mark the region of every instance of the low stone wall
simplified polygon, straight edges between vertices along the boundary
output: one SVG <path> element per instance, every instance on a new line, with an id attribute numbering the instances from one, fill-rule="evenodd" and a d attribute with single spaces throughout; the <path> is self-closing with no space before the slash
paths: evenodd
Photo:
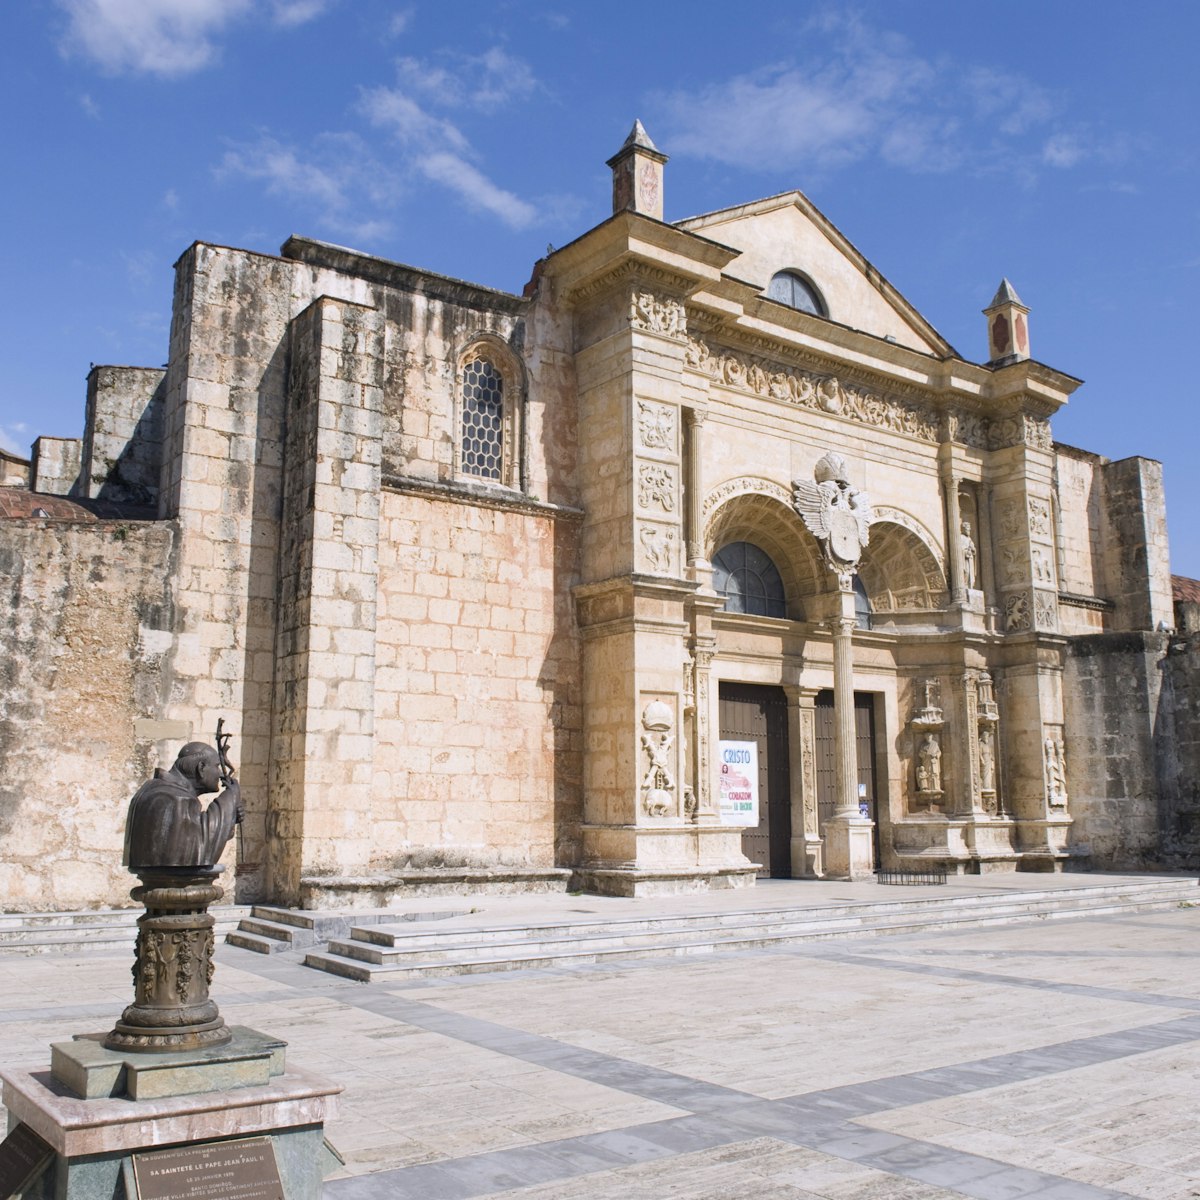
<path id="1" fill-rule="evenodd" d="M 155 739 L 172 735 L 153 719 L 167 689 L 166 655 L 171 645 L 171 608 L 166 576 L 176 537 L 172 523 L 11 519 L 0 523 L 0 577 L 8 581 L 8 601 L 0 617 L 0 672 L 4 685 L 0 712 L 0 908 L 11 911 L 47 911 L 127 904 L 132 878 L 121 865 L 125 812 L 131 794 L 159 763 Z"/>

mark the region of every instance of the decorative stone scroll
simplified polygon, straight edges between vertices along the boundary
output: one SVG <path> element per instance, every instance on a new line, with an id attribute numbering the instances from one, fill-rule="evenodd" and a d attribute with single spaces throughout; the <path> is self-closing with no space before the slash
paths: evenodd
<path id="1" fill-rule="evenodd" d="M 644 510 L 657 509 L 670 513 L 676 510 L 676 492 L 674 472 L 670 467 L 652 463 L 642 463 L 638 468 L 637 494 L 639 507 Z"/>
<path id="2" fill-rule="evenodd" d="M 641 783 L 643 809 L 649 816 L 661 817 L 670 815 L 674 805 L 675 782 L 669 761 L 674 744 L 674 716 L 669 706 L 660 700 L 654 700 L 643 710 L 641 743 L 648 759 L 648 766 Z"/>
<path id="3" fill-rule="evenodd" d="M 1008 596 L 1005 601 L 1004 622 L 1006 632 L 1021 632 L 1029 629 L 1031 625 L 1031 619 L 1030 600 L 1028 592 L 1022 591 Z"/>
<path id="4" fill-rule="evenodd" d="M 686 314 L 683 304 L 673 299 L 656 297 L 653 293 L 642 291 L 633 291 L 630 300 L 629 321 L 634 328 L 679 339 L 686 338 Z"/>
<path id="5" fill-rule="evenodd" d="M 701 338 L 688 335 L 685 361 L 689 367 L 726 386 L 789 404 L 823 412 L 935 443 L 939 441 L 939 422 L 931 409 L 844 383 L 835 376 L 823 376 L 790 368 L 769 359 L 712 348 Z"/>

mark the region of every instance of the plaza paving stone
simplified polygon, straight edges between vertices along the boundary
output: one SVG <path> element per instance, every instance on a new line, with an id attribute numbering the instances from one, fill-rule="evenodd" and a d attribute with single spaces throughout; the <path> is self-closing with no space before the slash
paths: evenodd
<path id="1" fill-rule="evenodd" d="M 1173 1200 L 1200 1198 L 1200 907 L 800 944 L 737 953 L 360 985 L 302 967 L 292 955 L 265 957 L 222 946 L 213 991 L 227 1020 L 285 1037 L 290 1061 L 344 1083 L 339 1116 L 327 1131 L 347 1163 L 325 1186 L 329 1200 L 468 1200 L 472 1197 L 583 1200 L 623 1197 L 939 1200 L 943 1198 L 1087 1200 L 1126 1196 Z M 0 958 L 0 1064 L 46 1063 L 49 1042 L 109 1027 L 130 997 L 129 955 Z M 553 918 L 569 907 L 593 909 L 593 897 L 496 905 L 500 920 Z M 811 885 L 810 897 L 861 895 L 859 885 Z M 700 899 L 670 903 L 703 912 Z M 624 902 L 638 912 L 661 902 Z"/>

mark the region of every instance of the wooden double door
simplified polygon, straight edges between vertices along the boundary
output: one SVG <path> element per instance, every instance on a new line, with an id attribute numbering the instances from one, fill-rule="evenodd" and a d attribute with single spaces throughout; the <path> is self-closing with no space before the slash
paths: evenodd
<path id="1" fill-rule="evenodd" d="M 782 688 L 726 682 L 720 683 L 720 736 L 723 741 L 755 742 L 757 749 L 759 816 L 758 825 L 744 829 L 741 849 L 751 861 L 760 864 L 759 877 L 790 878 L 791 872 L 792 804 L 787 700 Z M 832 690 L 819 692 L 815 701 L 815 739 L 818 815 L 821 826 L 836 811 L 836 730 Z M 874 697 L 871 693 L 855 693 L 855 719 L 860 811 L 874 821 L 875 862 L 879 861 L 879 829 L 876 800 Z"/>

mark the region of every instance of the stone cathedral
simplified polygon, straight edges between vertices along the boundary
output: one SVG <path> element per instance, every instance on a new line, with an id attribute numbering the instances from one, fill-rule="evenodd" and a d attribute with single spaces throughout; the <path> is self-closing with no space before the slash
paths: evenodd
<path id="1" fill-rule="evenodd" d="M 1081 381 L 1032 357 L 1030 311 L 1004 279 L 979 325 L 986 362 L 964 359 L 799 191 L 672 223 L 663 222 L 664 156 L 638 123 L 613 159 L 613 215 L 536 263 L 522 294 L 500 292 L 307 238 L 290 237 L 277 257 L 196 242 L 177 261 L 168 366 L 92 368 L 81 440 L 38 438 L 29 462 L 7 455 L 0 495 L 0 554 L 13 596 L 0 639 L 0 908 L 69 908 L 124 898 L 120 844 L 127 798 L 149 771 L 226 719 L 248 815 L 227 856 L 240 898 L 319 906 L 384 904 L 409 889 L 568 888 L 631 896 L 754 884 L 757 877 L 859 878 L 881 868 L 967 872 L 1185 866 L 1200 845 L 1194 671 L 1200 645 L 1173 603 L 1160 465 L 1144 458 L 1109 459 L 1054 442 L 1051 422 Z"/>

